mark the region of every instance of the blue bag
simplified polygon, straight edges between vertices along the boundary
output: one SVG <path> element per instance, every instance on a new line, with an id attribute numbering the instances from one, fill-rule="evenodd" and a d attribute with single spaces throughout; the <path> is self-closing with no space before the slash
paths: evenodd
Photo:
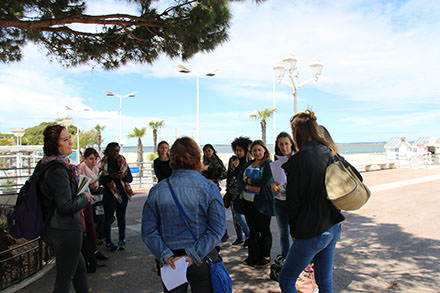
<path id="1" fill-rule="evenodd" d="M 215 293 L 232 293 L 232 285 L 233 283 L 220 255 L 218 255 L 218 261 L 214 263 L 208 254 L 207 260 L 210 270 L 212 291 Z M 171 186 L 169 179 L 167 178 L 167 182 L 174 201 L 184 221 L 186 226 L 191 233 L 192 237 L 196 241 L 197 239 L 193 232 L 190 228 L 186 218 L 180 205 Z"/>
<path id="2" fill-rule="evenodd" d="M 210 270 L 212 288 L 214 293 L 221 293 L 232 292 L 232 285 L 233 283 L 228 272 L 220 255 L 218 255 L 218 262 L 214 263 L 208 258 L 208 263 Z"/>

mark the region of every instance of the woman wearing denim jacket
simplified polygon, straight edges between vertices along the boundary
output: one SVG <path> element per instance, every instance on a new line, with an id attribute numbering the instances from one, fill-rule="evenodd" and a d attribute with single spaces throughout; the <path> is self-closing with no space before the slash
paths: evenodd
<path id="1" fill-rule="evenodd" d="M 297 278 L 310 262 L 314 262 L 315 279 L 321 293 L 333 292 L 332 281 L 333 262 L 336 243 L 340 239 L 341 229 L 340 224 L 345 218 L 337 208 L 327 198 L 325 187 L 325 174 L 328 163 L 337 152 L 335 145 L 322 137 L 317 123 L 315 114 L 308 110 L 306 112 L 296 114 L 291 121 L 292 132 L 297 151 L 283 167 L 287 167 L 287 186 L 286 190 L 288 211 L 293 242 L 279 276 L 279 282 L 282 292 L 297 292 L 295 285 Z"/>
<path id="2" fill-rule="evenodd" d="M 194 140 L 188 137 L 177 139 L 171 148 L 170 157 L 170 165 L 173 171 L 172 175 L 166 180 L 161 181 L 151 189 L 143 209 L 142 228 L 142 239 L 161 265 L 168 264 L 172 267 L 177 259 L 185 257 L 189 265 L 187 272 L 187 278 L 193 292 L 212 292 L 209 267 L 206 261 L 207 254 L 215 262 L 218 255 L 216 248 L 221 242 L 221 238 L 226 230 L 225 210 L 220 192 L 215 184 L 201 175 L 200 170 L 202 169 L 200 149 Z M 187 219 L 189 225 L 197 240 L 195 241 L 180 214 L 169 188 L 168 181 L 171 185 Z M 188 285 L 187 283 L 176 288 L 171 292 L 187 292 Z M 164 286 L 164 292 L 168 292 Z"/>
<path id="3" fill-rule="evenodd" d="M 275 215 L 275 207 L 274 196 L 270 186 L 271 182 L 273 181 L 270 166 L 270 153 L 262 140 L 256 140 L 251 144 L 250 149 L 251 154 L 254 159 L 246 163 L 242 169 L 239 177 L 239 181 L 242 191 L 240 196 L 241 200 L 241 209 L 246 219 L 250 232 L 248 248 L 248 256 L 242 263 L 257 268 L 263 268 L 270 263 L 270 254 L 272 243 L 272 237 L 270 227 L 271 217 Z"/>

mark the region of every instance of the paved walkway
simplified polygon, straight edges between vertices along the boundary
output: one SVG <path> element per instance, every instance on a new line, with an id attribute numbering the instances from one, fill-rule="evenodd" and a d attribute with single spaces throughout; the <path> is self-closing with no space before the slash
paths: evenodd
<path id="1" fill-rule="evenodd" d="M 334 271 L 334 282 L 335 292 L 439 292 L 440 284 L 440 230 L 437 225 L 440 221 L 440 169 L 394 169 L 363 173 L 366 182 L 374 192 L 368 204 L 359 211 L 346 213 L 348 219 L 344 222 L 342 238 L 337 247 Z M 93 292 L 161 292 L 160 280 L 153 269 L 154 265 L 153 257 L 140 238 L 140 220 L 142 208 L 145 197 L 135 197 L 129 204 L 127 215 L 127 250 L 113 253 L 104 252 L 111 257 L 106 267 L 99 268 L 96 273 L 89 275 L 89 284 Z M 256 270 L 241 264 L 247 253 L 246 249 L 234 247 L 230 244 L 235 238 L 231 238 L 222 248 L 222 254 L 234 282 L 234 292 L 280 292 L 278 284 L 270 280 L 268 275 L 269 269 Z M 47 275 L 19 292 L 50 292 L 56 271 L 51 270 Z M 272 220 L 273 242 L 272 256 L 279 254 L 279 236 L 275 219 Z M 228 229 L 230 236 L 234 235 L 230 212 L 228 211 Z"/>

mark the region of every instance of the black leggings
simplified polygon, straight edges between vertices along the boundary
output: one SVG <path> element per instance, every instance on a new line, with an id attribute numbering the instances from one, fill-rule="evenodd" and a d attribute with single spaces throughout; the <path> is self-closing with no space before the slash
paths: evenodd
<path id="1" fill-rule="evenodd" d="M 83 236 L 82 231 L 62 230 L 48 228 L 43 239 L 47 242 L 52 245 L 55 251 L 56 263 L 56 278 L 53 292 L 58 292 L 62 293 L 70 291 L 70 284 L 72 281 L 75 292 L 85 293 L 89 292 L 86 268 L 85 263 L 81 253 L 81 249 Z"/>
<path id="2" fill-rule="evenodd" d="M 243 209 L 246 221 L 250 230 L 248 250 L 249 257 L 248 258 L 248 264 L 253 265 L 263 264 L 265 260 L 263 259 L 270 257 L 270 253 L 272 244 L 272 237 L 271 233 L 270 228 L 271 217 L 263 214 L 258 211 L 255 207 L 253 203 L 249 201 L 243 200 Z"/>

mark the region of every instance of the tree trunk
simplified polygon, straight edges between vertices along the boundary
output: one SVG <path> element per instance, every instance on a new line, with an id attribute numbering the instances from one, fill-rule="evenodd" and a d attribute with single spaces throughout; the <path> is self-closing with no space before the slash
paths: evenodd
<path id="1" fill-rule="evenodd" d="M 98 131 L 97 135 L 97 139 L 98 153 L 101 154 L 101 144 L 102 142 L 101 131 Z"/>
<path id="2" fill-rule="evenodd" d="M 154 149 L 154 153 L 158 152 L 157 151 L 157 129 L 155 128 L 153 129 L 153 133 Z"/>
<path id="3" fill-rule="evenodd" d="M 140 136 L 138 139 L 137 156 L 137 162 L 143 162 L 143 147 L 142 142 Z"/>
<path id="4" fill-rule="evenodd" d="M 261 123 L 262 135 L 262 140 L 264 143 L 265 145 L 266 143 L 266 122 L 265 120 L 261 120 L 260 125 Z"/>

